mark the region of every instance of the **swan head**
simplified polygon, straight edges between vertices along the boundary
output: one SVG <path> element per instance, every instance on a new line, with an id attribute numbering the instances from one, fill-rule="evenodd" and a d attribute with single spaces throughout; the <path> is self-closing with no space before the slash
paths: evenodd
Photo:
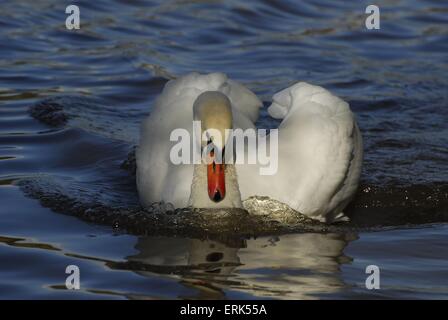
<path id="1" fill-rule="evenodd" d="M 230 101 L 227 96 L 220 92 L 216 91 L 206 91 L 198 96 L 194 103 L 193 108 L 194 120 L 201 123 L 201 132 L 196 135 L 200 138 L 201 151 L 205 149 L 206 154 L 208 194 L 210 199 L 215 202 L 220 202 L 225 196 L 225 172 L 224 155 L 225 147 L 229 138 L 232 127 L 232 110 Z"/>

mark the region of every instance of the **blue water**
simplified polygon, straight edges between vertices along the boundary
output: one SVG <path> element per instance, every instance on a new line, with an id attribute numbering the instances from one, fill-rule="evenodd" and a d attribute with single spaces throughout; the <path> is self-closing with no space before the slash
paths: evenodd
<path id="1" fill-rule="evenodd" d="M 248 298 L 300 299 L 357 298 L 448 298 L 448 154 L 448 4 L 441 1 L 377 1 L 381 11 L 381 30 L 367 30 L 364 25 L 366 1 L 115 1 L 72 1 L 81 9 L 81 30 L 70 31 L 65 28 L 67 2 L 43 1 L 0 2 L 0 298 L 126 299 L 155 298 L 205 299 Z M 167 80 L 191 71 L 206 72 L 221 71 L 248 86 L 265 102 L 276 92 L 300 80 L 326 87 L 349 102 L 357 117 L 365 142 L 365 160 L 360 191 L 350 208 L 353 224 L 318 232 L 268 233 L 256 238 L 238 235 L 217 238 L 184 230 L 182 234 L 147 230 L 141 220 L 117 220 L 116 210 L 125 215 L 138 205 L 133 175 L 121 165 L 137 143 L 139 122 L 150 113 L 151 104 Z M 43 101 L 62 107 L 60 112 L 68 121 L 39 121 L 29 110 Z M 79 266 L 81 273 L 81 290 L 65 290 L 65 267 L 71 264 Z M 365 268 L 372 264 L 380 267 L 380 290 L 367 290 Z M 276 126 L 263 109 L 259 125 L 265 127 Z"/>

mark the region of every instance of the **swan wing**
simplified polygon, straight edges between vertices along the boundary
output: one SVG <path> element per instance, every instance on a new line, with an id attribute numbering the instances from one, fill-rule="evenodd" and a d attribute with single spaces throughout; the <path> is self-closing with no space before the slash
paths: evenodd
<path id="1" fill-rule="evenodd" d="M 362 140 L 354 116 L 347 103 L 321 87 L 300 82 L 274 95 L 272 104 L 268 109 L 269 114 L 274 118 L 283 119 L 279 127 L 278 136 L 278 169 L 274 175 L 262 176 L 253 170 L 258 170 L 259 166 L 244 165 L 238 172 L 241 192 L 243 199 L 255 195 L 265 195 L 287 204 L 294 209 L 313 218 L 329 222 L 341 218 L 341 211 L 349 201 L 357 187 L 360 173 L 362 157 Z M 272 133 L 265 143 L 272 145 Z"/>

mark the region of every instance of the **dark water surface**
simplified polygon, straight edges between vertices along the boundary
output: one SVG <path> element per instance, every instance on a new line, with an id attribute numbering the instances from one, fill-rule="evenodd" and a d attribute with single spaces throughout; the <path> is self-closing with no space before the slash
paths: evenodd
<path id="1" fill-rule="evenodd" d="M 441 1 L 376 1 L 381 10 L 381 29 L 368 31 L 364 26 L 366 1 L 117 1 L 36 1 L 0 1 L 0 298 L 152 298 L 309 298 L 448 298 L 448 56 L 448 3 Z M 267 103 L 276 92 L 301 79 L 325 87 L 349 101 L 365 138 L 365 160 L 360 191 L 347 211 L 353 220 L 348 224 L 327 227 L 317 224 L 259 221 L 248 221 L 245 217 L 221 219 L 205 231 L 201 213 L 174 211 L 164 203 L 145 211 L 139 207 L 132 170 L 132 149 L 138 142 L 138 127 L 167 80 L 190 71 L 209 72 L 220 71 L 244 83 Z M 81 30 L 71 32 L 65 28 L 65 6 L 75 3 L 81 8 Z M 65 267 L 73 263 L 81 269 L 81 291 L 65 290 Z M 365 289 L 365 267 L 372 264 L 381 267 L 381 290 Z M 276 127 L 264 108 L 259 127 Z"/>

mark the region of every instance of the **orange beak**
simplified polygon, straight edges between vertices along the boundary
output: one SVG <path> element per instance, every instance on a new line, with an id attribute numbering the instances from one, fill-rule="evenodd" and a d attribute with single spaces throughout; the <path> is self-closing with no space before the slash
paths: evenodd
<path id="1" fill-rule="evenodd" d="M 208 194 L 210 199 L 215 202 L 219 202 L 224 199 L 226 190 L 225 187 L 225 168 L 224 164 L 217 164 L 213 159 L 212 163 L 207 165 Z"/>

